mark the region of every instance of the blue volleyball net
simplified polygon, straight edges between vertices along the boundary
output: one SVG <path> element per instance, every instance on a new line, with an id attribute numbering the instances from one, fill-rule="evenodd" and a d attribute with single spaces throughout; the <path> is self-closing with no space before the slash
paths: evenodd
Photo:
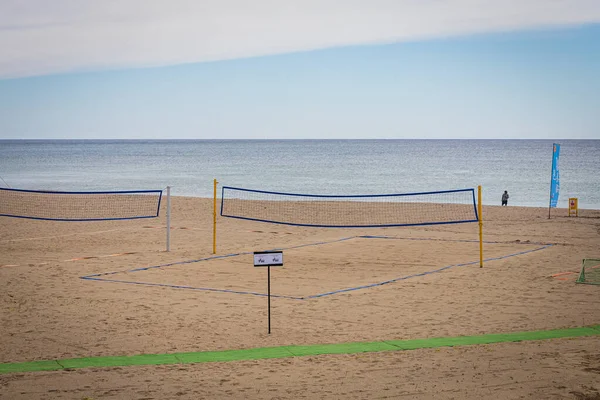
<path id="1" fill-rule="evenodd" d="M 303 226 L 340 228 L 384 227 L 463 223 L 478 221 L 478 216 L 474 188 L 464 189 L 416 193 L 368 195 L 315 195 L 273 192 L 224 186 L 222 187 L 221 216 L 256 221 Z"/>
<path id="2" fill-rule="evenodd" d="M 64 221 L 92 221 L 133 219 L 158 217 L 163 190 L 116 191 L 90 192 L 70 192 L 29 190 L 0 188 L 0 216 L 45 220 Z"/>

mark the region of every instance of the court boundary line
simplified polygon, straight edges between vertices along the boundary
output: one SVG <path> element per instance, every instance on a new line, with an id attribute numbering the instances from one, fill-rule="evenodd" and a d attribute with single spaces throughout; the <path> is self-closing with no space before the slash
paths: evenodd
<path id="1" fill-rule="evenodd" d="M 199 259 L 181 261 L 158 265 L 134 268 L 133 269 L 92 274 L 78 277 L 81 279 L 102 282 L 121 283 L 157 287 L 165 287 L 177 289 L 204 291 L 266 297 L 267 293 L 216 288 L 179 285 L 164 283 L 157 283 L 105 278 L 103 277 L 124 273 L 133 273 L 141 271 L 212 260 L 253 254 L 251 251 L 206 257 Z M 479 260 L 469 262 L 449 265 L 423 272 L 408 275 L 373 283 L 304 296 L 296 296 L 276 294 L 271 294 L 270 297 L 295 300 L 309 300 L 352 291 L 368 289 L 422 276 L 442 272 L 452 268 L 478 264 Z M 421 238 L 411 238 L 391 236 L 361 235 L 340 238 L 335 240 L 298 245 L 285 248 L 270 249 L 269 251 L 287 250 L 341 242 L 359 238 L 366 239 L 411 240 L 423 240 L 480 243 L 476 240 Z M 552 246 L 554 244 L 527 241 L 523 242 L 519 241 L 512 242 L 484 241 L 485 244 L 495 244 L 536 245 L 540 247 L 506 255 L 484 259 L 484 262 L 494 261 L 543 250 Z"/>
<path id="2" fill-rule="evenodd" d="M 87 368 L 101 368 L 135 366 L 164 365 L 175 365 L 269 359 L 298 357 L 339 354 L 348 354 L 401 351 L 447 347 L 478 345 L 528 341 L 600 336 L 600 324 L 582 327 L 479 335 L 417 339 L 390 340 L 371 342 L 354 342 L 331 344 L 296 345 L 228 350 L 179 353 L 143 354 L 124 356 L 106 356 L 45 360 L 0 364 L 0 374 L 67 370 Z"/>

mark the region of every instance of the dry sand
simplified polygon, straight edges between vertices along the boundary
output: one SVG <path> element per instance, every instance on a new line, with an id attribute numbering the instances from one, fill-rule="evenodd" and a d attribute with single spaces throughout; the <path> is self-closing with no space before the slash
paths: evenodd
<path id="1" fill-rule="evenodd" d="M 580 210 L 580 217 L 567 217 L 567 209 L 553 209 L 549 220 L 547 208 L 484 207 L 484 258 L 496 258 L 481 268 L 475 263 L 379 286 L 306 300 L 272 298 L 272 335 L 267 334 L 267 306 L 265 297 L 224 292 L 85 280 L 81 276 L 111 272 L 102 278 L 158 284 L 266 293 L 266 270 L 252 267 L 252 251 L 284 248 L 285 267 L 272 268 L 272 294 L 298 298 L 403 277 L 478 260 L 477 223 L 399 228 L 353 229 L 319 229 L 261 223 L 218 217 L 217 255 L 248 253 L 237 256 L 187 263 L 212 256 L 212 200 L 173 197 L 171 252 L 165 252 L 165 212 L 157 219 L 93 222 L 53 222 L 0 217 L 0 276 L 4 289 L 0 295 L 0 359 L 2 363 L 94 356 L 147 354 L 250 348 L 297 344 L 315 344 L 441 337 L 551 329 L 600 324 L 600 286 L 574 284 L 582 258 L 600 258 L 600 211 Z M 309 398 L 453 398 L 457 399 L 510 398 L 600 399 L 600 337 L 592 337 L 437 349 L 170 366 L 105 368 L 0 375 L 0 399 L 24 399 Z M 174 265 L 135 272 L 131 269 L 174 263 Z M 395 239 L 355 238 L 361 235 L 387 235 Z"/>

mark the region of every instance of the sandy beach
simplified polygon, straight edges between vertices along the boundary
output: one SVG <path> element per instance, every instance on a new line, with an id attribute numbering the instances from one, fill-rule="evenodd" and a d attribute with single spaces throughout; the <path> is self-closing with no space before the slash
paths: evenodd
<path id="1" fill-rule="evenodd" d="M 288 226 L 218 217 L 216 259 L 213 254 L 212 199 L 173 197 L 172 202 L 171 251 L 166 252 L 165 203 L 159 218 L 122 221 L 80 222 L 56 222 L 0 217 L 0 276 L 4 289 L 0 297 L 0 364 L 85 357 L 194 352 L 284 346 L 437 338 L 582 327 L 600 324 L 600 286 L 575 284 L 583 258 L 600 258 L 600 210 L 580 210 L 579 217 L 568 217 L 567 209 L 553 209 L 549 220 L 547 208 L 483 206 L 485 267 L 479 268 L 478 223 L 388 228 L 332 229 Z M 313 398 L 502 399 L 600 399 L 600 336 L 424 349 L 193 364 L 99 368 L 0 374 L 0 399 L 196 399 L 207 398 L 284 399 Z M 285 266 L 271 268 L 272 332 L 267 334 L 266 269 L 253 267 L 252 251 L 283 249 Z"/>

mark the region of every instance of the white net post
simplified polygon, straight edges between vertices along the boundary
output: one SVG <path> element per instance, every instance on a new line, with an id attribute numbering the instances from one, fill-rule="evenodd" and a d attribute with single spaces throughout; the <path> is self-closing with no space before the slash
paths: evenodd
<path id="1" fill-rule="evenodd" d="M 171 215 L 170 194 L 170 186 L 167 186 L 166 189 L 167 202 L 166 219 L 166 251 L 169 252 L 170 250 L 170 242 L 171 220 Z"/>

